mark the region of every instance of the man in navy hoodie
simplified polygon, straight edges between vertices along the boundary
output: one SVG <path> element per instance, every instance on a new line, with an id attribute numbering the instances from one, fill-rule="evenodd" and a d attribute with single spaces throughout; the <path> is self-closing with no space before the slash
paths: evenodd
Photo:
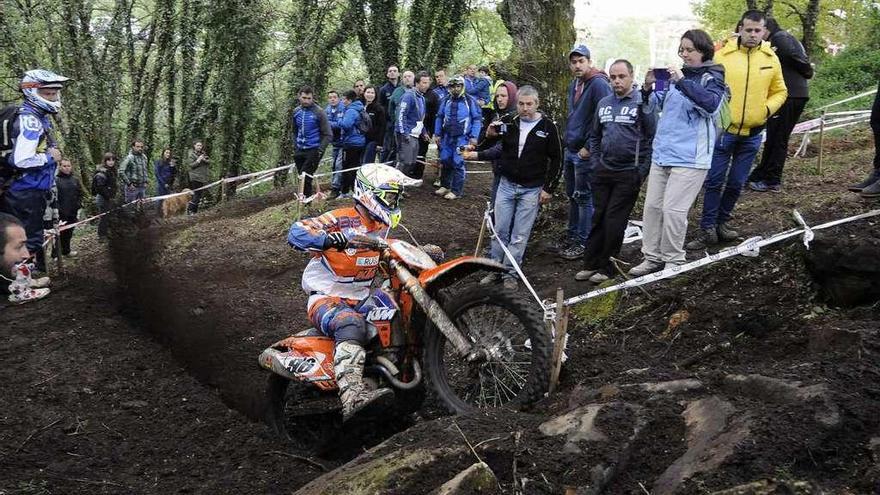
<path id="1" fill-rule="evenodd" d="M 292 116 L 292 133 L 295 151 L 293 157 L 298 173 L 314 174 L 326 147 L 333 137 L 333 133 L 326 114 L 314 101 L 314 93 L 311 87 L 305 86 L 300 89 L 299 96 L 299 105 L 294 110 Z M 307 198 L 312 195 L 312 179 L 308 175 L 305 179 L 303 192 Z"/>
<path id="2" fill-rule="evenodd" d="M 605 73 L 592 67 L 589 50 L 585 45 L 580 44 L 574 46 L 569 55 L 570 68 L 575 78 L 570 85 L 568 93 L 568 115 L 565 132 L 564 171 L 566 194 L 569 199 L 568 237 L 559 247 L 559 254 L 563 259 L 572 260 L 581 259 L 584 255 L 586 243 L 591 229 L 593 209 L 590 181 L 591 167 L 589 143 L 599 100 L 611 94 L 612 90 Z"/>
<path id="3" fill-rule="evenodd" d="M 397 168 L 409 177 L 413 178 L 418 175 L 416 167 L 417 154 L 420 140 L 428 140 L 429 136 L 424 124 L 426 112 L 426 104 L 424 93 L 428 91 L 430 84 L 430 75 L 423 71 L 417 74 L 414 79 L 414 87 L 406 90 L 401 99 L 395 122 L 395 132 L 397 137 L 398 151 L 398 163 Z"/>
<path id="4" fill-rule="evenodd" d="M 644 105 L 641 92 L 636 90 L 633 83 L 633 67 L 629 61 L 620 58 L 611 65 L 609 73 L 614 93 L 600 100 L 589 143 L 590 158 L 593 163 L 592 181 L 591 185 L 595 207 L 592 229 L 587 242 L 585 253 L 585 269 L 575 275 L 576 280 L 600 283 L 612 278 L 615 270 L 609 258 L 616 256 L 622 244 L 629 217 L 638 197 L 642 179 L 646 177 L 651 163 L 653 137 L 656 130 L 656 114 Z"/>
<path id="5" fill-rule="evenodd" d="M 386 74 L 387 81 L 379 90 L 378 101 L 387 112 L 386 116 L 387 120 L 386 125 L 386 129 L 392 129 L 395 121 L 393 116 L 389 110 L 390 99 L 394 92 L 401 84 L 398 66 L 392 65 L 388 67 Z M 396 149 L 395 134 L 392 132 L 386 132 L 382 146 L 381 162 L 392 161 L 396 156 Z"/>

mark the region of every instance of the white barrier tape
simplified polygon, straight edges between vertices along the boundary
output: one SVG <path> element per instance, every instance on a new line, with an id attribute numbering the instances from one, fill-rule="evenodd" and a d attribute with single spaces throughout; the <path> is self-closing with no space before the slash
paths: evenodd
<path id="1" fill-rule="evenodd" d="M 825 120 L 824 131 L 826 131 L 860 123 L 869 120 L 871 112 L 865 113 L 852 114 L 836 119 Z M 807 134 L 820 132 L 822 129 L 822 117 L 799 123 L 792 132 L 792 134 Z"/>
<path id="2" fill-rule="evenodd" d="M 829 108 L 851 101 L 867 96 L 875 94 L 877 91 L 877 89 L 872 89 L 874 90 L 867 91 L 854 96 L 843 99 L 821 107 L 816 108 L 811 110 L 811 112 L 817 112 Z"/>
<path id="3" fill-rule="evenodd" d="M 868 109 L 866 110 L 851 111 L 829 112 L 825 114 L 826 117 L 831 116 L 857 115 L 870 114 L 872 110 Z"/>
<path id="4" fill-rule="evenodd" d="M 736 246 L 688 263 L 625 281 L 621 283 L 589 292 L 585 294 L 573 297 L 564 301 L 564 306 L 570 306 L 583 301 L 627 288 L 637 287 L 668 278 L 673 277 L 685 272 L 738 255 L 755 256 L 759 253 L 760 248 L 786 239 L 804 234 L 806 229 L 794 229 L 782 232 L 765 239 L 758 237 L 751 238 Z M 811 231 L 826 229 L 838 225 L 862 219 L 880 215 L 880 210 L 873 210 L 862 214 L 837 220 L 812 227 Z M 547 305 L 547 309 L 556 309 L 556 303 Z"/>
<path id="5" fill-rule="evenodd" d="M 264 177 L 257 179 L 259 180 L 249 182 L 241 187 L 237 188 L 237 191 L 243 191 L 251 188 L 255 186 L 269 181 L 275 179 L 274 173 Z"/>
<path id="6" fill-rule="evenodd" d="M 498 235 L 492 220 L 487 203 L 487 209 L 484 214 L 484 218 L 486 223 L 493 235 L 494 239 L 498 244 L 513 267 L 529 291 L 544 311 L 545 313 L 545 320 L 548 316 L 547 307 L 538 295 L 531 284 L 528 280 L 515 259 L 506 246 L 498 239 Z"/>
<path id="7" fill-rule="evenodd" d="M 803 243 L 808 251 L 810 247 L 809 244 L 814 238 L 814 234 L 813 230 L 809 227 L 804 219 L 800 213 L 795 209 L 792 213 L 794 218 L 797 223 L 803 227 L 804 233 L 803 239 Z"/>

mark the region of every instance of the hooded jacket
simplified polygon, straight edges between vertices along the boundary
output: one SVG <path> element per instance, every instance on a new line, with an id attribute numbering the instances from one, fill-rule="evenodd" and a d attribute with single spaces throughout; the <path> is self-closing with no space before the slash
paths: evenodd
<path id="1" fill-rule="evenodd" d="M 730 108 L 731 114 L 731 123 L 725 130 L 729 133 L 741 136 L 753 136 L 762 131 L 768 119 L 780 108 L 787 98 L 787 91 L 783 77 L 780 61 L 767 42 L 762 42 L 758 47 L 750 48 L 740 45 L 738 40 L 729 42 L 715 54 L 715 62 L 724 66 L 726 82 L 730 88 L 731 94 Z"/>
<path id="2" fill-rule="evenodd" d="M 499 137 L 490 138 L 486 136 L 486 132 L 490 124 L 495 121 L 500 121 L 506 124 L 510 124 L 517 114 L 517 86 L 512 82 L 508 81 L 504 81 L 498 87 L 503 86 L 507 89 L 508 97 L 508 102 L 507 107 L 503 110 L 498 110 L 494 97 L 492 102 L 494 111 L 484 119 L 480 134 L 477 150 L 480 151 L 491 148 L 497 141 Z M 495 93 L 497 96 L 497 87 Z"/>
<path id="3" fill-rule="evenodd" d="M 345 108 L 343 115 L 339 124 L 341 131 L 341 137 L 340 139 L 342 148 L 363 148 L 366 143 L 366 138 L 358 126 L 361 116 L 361 111 L 365 109 L 363 103 L 359 100 L 355 100 L 348 104 Z"/>
<path id="4" fill-rule="evenodd" d="M 487 76 L 476 76 L 472 78 L 465 77 L 465 92 L 477 100 L 482 100 L 484 104 L 489 102 L 490 98 L 490 89 L 492 85 L 491 79 Z"/>
<path id="5" fill-rule="evenodd" d="M 109 168 L 99 165 L 92 180 L 91 191 L 93 195 L 100 195 L 106 200 L 110 200 L 114 198 L 117 190 L 117 174 L 115 167 Z"/>
<path id="6" fill-rule="evenodd" d="M 652 92 L 646 100 L 647 111 L 662 112 L 658 122 L 652 148 L 652 162 L 660 166 L 676 166 L 709 170 L 717 133 L 715 119 L 727 90 L 724 81 L 725 72 L 722 66 L 707 61 L 700 67 L 682 67 L 684 77 L 676 83 L 671 83 L 668 90 Z"/>
<path id="7" fill-rule="evenodd" d="M 568 94 L 568 116 L 565 133 L 565 146 L 568 151 L 575 153 L 582 148 L 589 146 L 589 138 L 592 132 L 594 119 L 596 114 L 596 107 L 599 100 L 612 93 L 607 75 L 601 70 L 593 68 L 581 79 L 576 79 L 570 84 Z M 579 98 L 576 102 L 575 97 L 577 85 L 580 80 L 584 80 L 584 87 Z"/>
<path id="8" fill-rule="evenodd" d="M 783 78 L 787 89 L 789 98 L 809 98 L 808 84 L 807 80 L 811 79 L 814 74 L 814 70 L 801 43 L 789 32 L 779 29 L 772 33 L 769 38 L 770 45 L 778 57 L 782 67 Z"/>
<path id="9" fill-rule="evenodd" d="M 294 137 L 295 149 L 301 151 L 314 149 L 318 149 L 321 154 L 332 139 L 333 133 L 327 115 L 320 106 L 314 103 L 308 107 L 298 106 L 294 109 L 292 116 L 292 133 Z"/>
<path id="10" fill-rule="evenodd" d="M 57 192 L 57 200 L 59 215 L 61 219 L 75 219 L 78 211 L 81 207 L 82 199 L 82 188 L 78 179 L 71 174 L 59 173 L 56 178 Z"/>
<path id="11" fill-rule="evenodd" d="M 395 118 L 395 133 L 409 135 L 416 137 L 426 134 L 423 123 L 426 111 L 426 105 L 424 96 L 415 89 L 407 89 L 401 98 L 399 109 Z"/>
<path id="12" fill-rule="evenodd" d="M 441 102 L 433 127 L 433 135 L 445 137 L 458 137 L 463 136 L 476 141 L 480 134 L 482 113 L 476 100 L 471 96 L 465 93 L 458 97 L 449 96 Z"/>

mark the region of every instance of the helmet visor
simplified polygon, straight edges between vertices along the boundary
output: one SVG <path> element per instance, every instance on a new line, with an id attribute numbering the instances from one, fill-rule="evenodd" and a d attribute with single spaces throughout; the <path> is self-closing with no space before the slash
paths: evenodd
<path id="1" fill-rule="evenodd" d="M 386 207 L 393 210 L 398 208 L 400 197 L 400 190 L 389 190 L 379 189 L 375 191 L 375 195 L 381 204 Z"/>

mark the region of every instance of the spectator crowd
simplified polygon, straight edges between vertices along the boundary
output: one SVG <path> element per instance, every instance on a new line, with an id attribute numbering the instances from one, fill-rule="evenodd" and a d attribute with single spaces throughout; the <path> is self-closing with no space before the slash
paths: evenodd
<path id="1" fill-rule="evenodd" d="M 574 278 L 598 284 L 616 276 L 613 260 L 621 248 L 626 226 L 645 182 L 642 261 L 627 272 L 637 277 L 685 263 L 686 250 L 699 250 L 742 238 L 732 223 L 736 206 L 744 187 L 760 193 L 780 192 L 790 136 L 807 103 L 813 68 L 801 44 L 762 11 L 748 10 L 730 36 L 715 43 L 705 31 L 694 29 L 681 34 L 678 53 L 682 63 L 648 70 L 642 82 L 636 81 L 633 64 L 621 57 L 604 70 L 594 65 L 589 47 L 577 43 L 566 56 L 573 77 L 568 89 L 564 129 L 541 106 L 542 95 L 532 86 L 494 78 L 489 67 L 468 65 L 458 74 L 405 70 L 390 65 L 381 84 L 358 79 L 350 89 L 334 89 L 318 96 L 310 85 L 301 87 L 288 122 L 296 171 L 306 174 L 302 192 L 309 197 L 316 191 L 311 178 L 326 153 L 333 170 L 330 197 L 350 197 L 358 168 L 364 163 L 389 162 L 420 185 L 430 143 L 436 144 L 440 171 L 435 194 L 451 202 L 465 196 L 468 160 L 492 162 L 491 211 L 497 233 L 490 249 L 492 259 L 511 265 L 502 246 L 521 264 L 537 216 L 561 183 L 568 203 L 566 228 L 556 247 L 559 258 L 583 263 Z M 11 281 L 9 300 L 18 304 L 48 295 L 43 229 L 76 222 L 85 192 L 73 161 L 61 155 L 55 139 L 52 118 L 61 108 L 60 93 L 68 79 L 46 70 L 30 70 L 20 82 L 24 103 L 1 110 L 5 134 L 0 192 L 0 245 L 4 245 L 2 275 Z M 145 198 L 154 182 L 157 196 L 188 186 L 194 193 L 186 211 L 197 214 L 212 168 L 203 142 L 197 141 L 186 154 L 182 173 L 172 149 L 164 149 L 150 170 L 144 141 L 135 138 L 122 161 L 108 151 L 93 175 L 89 190 L 99 212 L 108 212 L 115 203 Z M 875 99 L 870 120 L 877 152 L 868 178 L 848 188 L 868 198 L 880 198 L 880 95 Z M 698 230 L 687 242 L 688 214 L 702 190 L 704 195 Z M 71 246 L 72 228 L 59 237 L 53 255 L 75 256 Z M 508 274 L 483 280 L 514 289 L 518 284 L 513 267 Z M 106 216 L 97 221 L 99 240 L 108 235 Z"/>

